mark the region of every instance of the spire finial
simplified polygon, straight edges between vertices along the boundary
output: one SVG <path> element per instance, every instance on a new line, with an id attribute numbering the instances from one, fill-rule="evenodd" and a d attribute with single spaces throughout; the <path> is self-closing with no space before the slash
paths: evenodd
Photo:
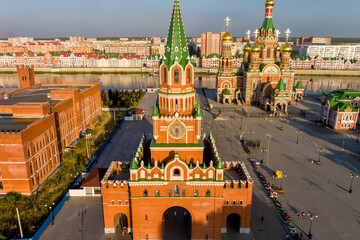
<path id="1" fill-rule="evenodd" d="M 248 38 L 249 43 L 251 40 L 251 32 L 249 29 L 246 33 L 246 34 Z"/>
<path id="2" fill-rule="evenodd" d="M 229 25 L 229 24 L 231 20 L 228 16 L 225 20 L 227 28 L 228 31 Z"/>
<path id="3" fill-rule="evenodd" d="M 288 42 L 290 34 L 292 33 L 289 28 L 285 31 L 286 37 L 286 42 Z"/>
<path id="4" fill-rule="evenodd" d="M 257 38 L 260 32 L 257 28 L 253 33 L 254 33 L 255 37 L 255 40 Z"/>

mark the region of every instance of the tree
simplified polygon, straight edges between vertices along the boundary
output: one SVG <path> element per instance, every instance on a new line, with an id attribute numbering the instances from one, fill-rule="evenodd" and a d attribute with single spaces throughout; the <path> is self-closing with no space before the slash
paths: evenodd
<path id="1" fill-rule="evenodd" d="M 291 58 L 294 59 L 299 57 L 298 52 L 299 51 L 293 50 L 291 52 Z"/>

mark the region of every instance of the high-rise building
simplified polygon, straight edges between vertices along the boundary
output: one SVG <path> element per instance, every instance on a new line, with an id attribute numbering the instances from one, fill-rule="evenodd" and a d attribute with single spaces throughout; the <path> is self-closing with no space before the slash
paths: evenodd
<path id="1" fill-rule="evenodd" d="M 221 42 L 222 36 L 226 33 L 224 32 L 218 33 L 206 32 L 201 35 L 201 55 L 203 56 L 207 56 L 214 53 L 220 55 L 221 53 L 221 48 L 222 44 Z"/>
<path id="2" fill-rule="evenodd" d="M 113 162 L 101 182 L 105 232 L 115 232 L 119 229 L 133 232 L 133 239 L 165 239 L 175 235 L 183 239 L 212 239 L 221 240 L 221 233 L 226 233 L 228 228 L 233 228 L 240 233 L 249 233 L 253 182 L 244 164 L 240 161 L 226 162 L 221 160 L 215 144 L 215 140 L 211 133 L 208 137 L 201 133 L 202 112 L 194 88 L 194 61 L 189 55 L 180 9 L 179 1 L 175 0 L 168 35 L 165 54 L 161 59 L 159 68 L 160 82 L 160 88 L 158 98 L 152 114 L 153 124 L 153 135 L 148 139 L 144 134 L 130 166 L 121 162 Z"/>

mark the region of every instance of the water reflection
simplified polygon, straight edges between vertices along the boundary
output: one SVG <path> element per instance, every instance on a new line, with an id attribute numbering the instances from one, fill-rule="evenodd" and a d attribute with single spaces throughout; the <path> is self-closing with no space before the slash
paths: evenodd
<path id="1" fill-rule="evenodd" d="M 159 87 L 159 75 L 150 76 L 146 74 L 37 74 L 35 78 L 35 83 L 56 83 L 67 82 L 90 83 L 94 83 L 100 80 L 102 84 L 102 89 L 132 89 L 145 88 L 149 86 Z M 295 84 L 300 80 L 302 85 L 305 89 L 305 94 L 320 94 L 320 91 L 330 91 L 342 88 L 352 88 L 360 91 L 360 77 L 337 77 L 315 76 L 299 76 L 295 78 Z M 200 88 L 202 87 L 212 89 L 216 88 L 216 76 L 199 75 L 195 75 L 195 87 Z M 19 87 L 17 74 L 0 74 L 0 86 L 4 87 L 13 88 Z"/>

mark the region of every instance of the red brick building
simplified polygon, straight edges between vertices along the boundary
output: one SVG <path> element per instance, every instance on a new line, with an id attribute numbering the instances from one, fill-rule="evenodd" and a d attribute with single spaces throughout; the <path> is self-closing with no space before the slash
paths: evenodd
<path id="1" fill-rule="evenodd" d="M 241 233 L 250 233 L 250 223 L 253 182 L 244 164 L 240 161 L 227 162 L 222 160 L 217 150 L 214 138 L 211 133 L 207 136 L 201 134 L 201 126 L 202 114 L 194 88 L 194 61 L 190 59 L 186 43 L 180 9 L 179 1 L 175 0 L 169 31 L 165 55 L 161 60 L 159 68 L 160 76 L 160 89 L 158 99 L 153 112 L 153 132 L 152 137 L 148 138 L 144 134 L 131 164 L 113 161 L 101 182 L 105 233 L 111 233 L 121 231 L 131 231 L 134 239 L 171 239 L 171 235 L 178 235 L 186 239 L 221 239 L 221 234 L 231 230 Z"/>
<path id="2" fill-rule="evenodd" d="M 102 114 L 100 90 L 100 84 L 81 84 L 75 83 L 53 84 L 34 84 L 34 72 L 32 67 L 18 67 L 20 85 L 25 88 L 6 95 L 0 100 L 0 138 L 0 152 L 3 156 L 0 162 L 0 194 L 4 194 L 10 191 L 15 191 L 24 194 L 30 194 L 37 189 L 39 185 L 55 172 L 56 168 L 60 165 L 60 155 L 62 151 L 79 137 L 86 128 L 91 127 L 96 123 Z"/>

